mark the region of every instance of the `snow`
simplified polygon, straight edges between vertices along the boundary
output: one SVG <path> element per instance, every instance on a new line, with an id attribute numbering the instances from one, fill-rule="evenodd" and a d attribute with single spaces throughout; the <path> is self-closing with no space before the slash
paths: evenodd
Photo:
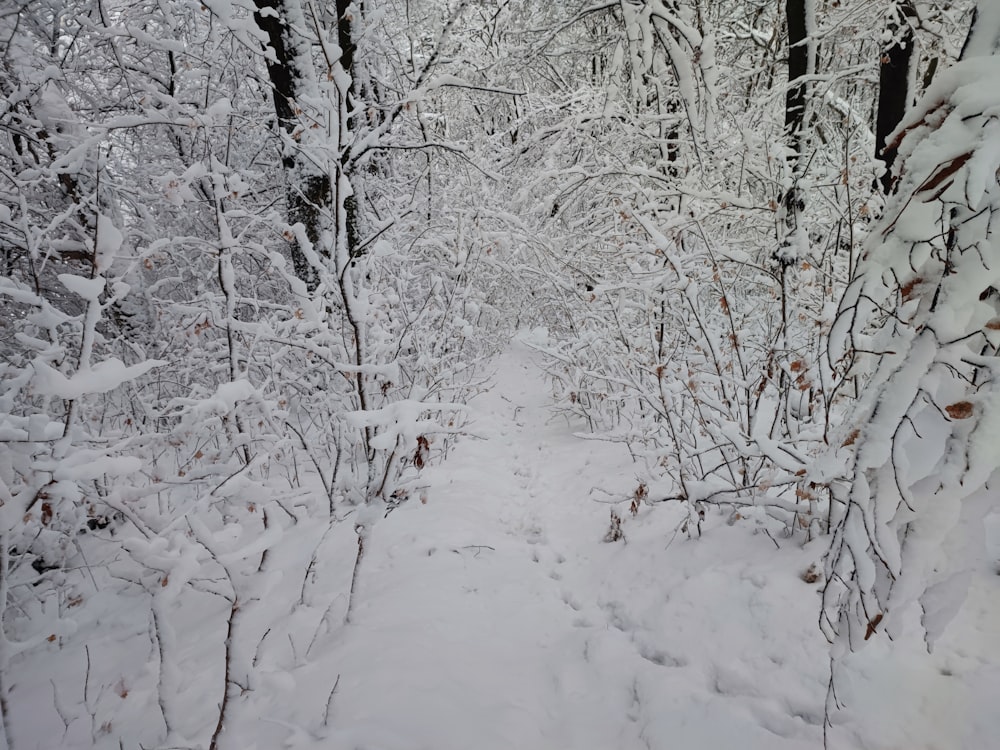
<path id="1" fill-rule="evenodd" d="M 1000 41 L 1000 5 L 994 0 L 976 0 L 977 15 L 968 39 L 962 51 L 962 58 L 966 59 L 995 55 Z"/>
<path id="2" fill-rule="evenodd" d="M 108 268 L 124 241 L 124 237 L 120 230 L 115 227 L 110 217 L 100 213 L 97 223 L 95 253 L 97 270 L 102 271 Z"/>
<path id="3" fill-rule="evenodd" d="M 103 291 L 105 287 L 106 281 L 103 276 L 97 276 L 93 278 L 86 278 L 69 274 L 59 274 L 58 279 L 68 290 L 78 295 L 88 301 L 96 302 Z"/>
<path id="4" fill-rule="evenodd" d="M 151 596 L 117 592 L 94 559 L 98 590 L 81 580 L 78 588 L 91 605 L 80 609 L 22 650 L 12 663 L 12 731 L 17 748 L 55 748 L 163 746 L 167 716 L 170 745 L 206 747 L 217 716 L 227 603 L 199 571 L 209 548 L 228 567 L 268 549 L 259 576 L 232 580 L 241 599 L 233 678 L 247 689 L 230 694 L 231 713 L 218 742 L 220 748 L 431 750 L 570 750 L 715 748 L 814 750 L 822 746 L 829 663 L 827 645 L 816 625 L 820 583 L 806 583 L 800 576 L 824 551 L 827 539 L 807 544 L 757 532 L 752 511 L 744 521 L 725 511 L 709 511 L 700 539 L 678 531 L 688 512 L 679 502 L 642 506 L 634 517 L 608 497 L 628 497 L 638 480 L 625 446 L 588 439 L 583 427 L 549 411 L 550 395 L 530 346 L 545 345 L 545 330 L 526 335 L 496 361 L 491 386 L 469 403 L 468 436 L 421 476 L 422 494 L 384 516 L 372 506 L 332 524 L 293 521 L 269 504 L 271 524 L 258 536 L 235 522 L 213 532 L 196 520 L 167 537 L 126 542 L 131 554 L 164 577 Z M 829 745 L 831 749 L 991 748 L 1000 734 L 1000 719 L 992 703 L 1000 690 L 1000 657 L 994 641 L 1000 616 L 1000 578 L 985 562 L 972 577 L 970 597 L 931 655 L 921 641 L 917 610 L 902 614 L 905 626 L 893 644 L 876 638 L 862 655 L 848 655 L 838 669 Z M 212 400 L 227 409 L 254 393 L 243 381 L 223 385 Z M 602 543 L 612 507 L 623 516 L 624 541 Z M 1000 518 L 994 514 L 985 525 L 993 556 L 1000 554 Z M 365 543 L 353 594 L 349 594 L 362 522 Z M 309 499 L 300 496 L 283 501 L 304 519 Z M 154 643 L 171 656 L 161 668 Z"/>
<path id="5" fill-rule="evenodd" d="M 85 394 L 104 393 L 111 391 L 128 381 L 137 378 L 155 368 L 167 364 L 164 360 L 148 360 L 135 365 L 127 366 L 119 358 L 111 357 L 86 369 L 82 369 L 68 377 L 40 359 L 36 360 L 33 364 L 35 375 L 33 382 L 36 392 L 69 400 L 75 399 Z"/>
<path id="6" fill-rule="evenodd" d="M 999 107 L 995 90 L 981 85 L 1000 71 L 996 57 L 980 57 L 973 53 L 937 76 L 920 101 L 908 113 L 889 141 L 899 144 L 901 186 L 898 194 L 887 201 L 885 217 L 869 237 L 841 305 L 841 319 L 834 324 L 832 356 L 838 358 L 849 343 L 861 354 L 851 372 L 866 384 L 844 423 L 854 432 L 854 454 L 844 474 L 852 484 L 841 531 L 829 558 L 838 577 L 825 592 L 825 605 L 854 650 L 861 647 L 877 629 L 895 635 L 918 602 L 922 609 L 928 647 L 934 645 L 949 616 L 956 611 L 970 571 L 978 568 L 976 530 L 992 502 L 982 495 L 998 470 L 985 438 L 996 431 L 991 380 L 981 382 L 976 367 L 988 374 L 994 358 L 980 359 L 984 329 L 997 312 L 989 293 L 998 278 L 991 259 L 997 251 L 990 224 L 998 202 L 996 175 L 1000 162 L 995 119 Z M 980 17 L 988 29 L 993 11 Z M 880 309 L 897 313 L 880 319 Z"/>
<path id="7" fill-rule="evenodd" d="M 349 412 L 344 415 L 345 421 L 352 426 L 361 429 L 371 427 L 379 427 L 379 433 L 372 441 L 373 446 L 384 449 L 392 449 L 400 437 L 407 441 L 414 441 L 421 433 L 442 431 L 438 421 L 419 418 L 432 409 L 461 412 L 465 410 L 464 405 L 452 403 L 430 403 L 414 399 L 402 399 L 379 409 Z"/>

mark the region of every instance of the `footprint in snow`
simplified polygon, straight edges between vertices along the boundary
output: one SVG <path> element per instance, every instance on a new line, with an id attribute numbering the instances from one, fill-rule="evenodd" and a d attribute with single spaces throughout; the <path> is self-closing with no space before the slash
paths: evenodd
<path id="1" fill-rule="evenodd" d="M 525 530 L 526 539 L 527 543 L 533 545 L 546 543 L 547 540 L 544 532 L 540 527 L 532 526 Z"/>
<path id="2" fill-rule="evenodd" d="M 582 606 L 570 593 L 563 591 L 561 598 L 564 603 L 574 611 L 577 612 L 581 611 Z"/>
<path id="3" fill-rule="evenodd" d="M 648 644 L 638 643 L 636 645 L 639 656 L 651 663 L 661 667 L 678 668 L 685 666 L 687 662 L 681 658 L 675 657 L 664 651 L 651 647 Z"/>

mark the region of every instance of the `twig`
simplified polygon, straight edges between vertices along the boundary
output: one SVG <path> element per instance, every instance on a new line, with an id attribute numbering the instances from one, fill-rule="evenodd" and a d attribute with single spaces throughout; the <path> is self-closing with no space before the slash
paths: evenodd
<path id="1" fill-rule="evenodd" d="M 100 591 L 92 572 L 91 567 L 85 556 L 82 548 L 78 540 L 74 538 L 73 542 L 83 561 L 85 567 L 94 587 L 95 591 Z"/>
<path id="2" fill-rule="evenodd" d="M 340 681 L 340 674 L 338 674 L 335 683 L 330 692 L 325 708 L 323 720 L 323 725 L 327 727 L 332 706 L 333 699 Z"/>
<path id="3" fill-rule="evenodd" d="M 320 547 L 324 544 L 334 527 L 334 521 L 332 517 L 326 529 L 313 551 L 304 576 L 300 592 L 299 605 L 305 605 L 306 594 L 306 590 L 311 576 L 314 576 L 315 568 L 318 561 L 318 554 Z"/>
<path id="4" fill-rule="evenodd" d="M 259 661 L 260 655 L 260 651 L 264 641 L 271 631 L 272 628 L 269 627 L 264 633 L 261 637 L 257 645 L 252 661 L 251 666 L 256 667 Z"/>
<path id="5" fill-rule="evenodd" d="M 238 598 L 234 596 L 229 617 L 227 621 L 227 630 L 225 642 L 224 685 L 223 695 L 219 708 L 218 722 L 214 730 L 210 741 L 209 750 L 218 750 L 219 744 L 219 738 L 223 730 L 229 703 L 232 663 L 234 624 L 240 608 L 240 603 Z"/>
<path id="6" fill-rule="evenodd" d="M 232 479 L 243 472 L 252 467 L 252 461 L 248 461 L 236 470 L 224 478 L 214 489 L 209 492 L 209 496 L 215 496 L 218 491 L 227 483 Z"/>
<path id="7" fill-rule="evenodd" d="M 475 549 L 476 551 L 474 557 L 478 558 L 482 550 L 483 549 L 487 549 L 492 551 L 496 551 L 494 547 L 487 545 L 465 545 L 460 549 Z"/>
<path id="8" fill-rule="evenodd" d="M 89 644 L 85 644 L 86 664 L 84 691 L 84 706 L 89 708 L 89 682 L 91 666 L 91 662 L 89 648 Z"/>
<path id="9" fill-rule="evenodd" d="M 775 539 L 768 529 L 763 528 L 764 533 L 768 536 L 775 545 L 776 549 L 781 550 L 779 543 Z"/>
<path id="10" fill-rule="evenodd" d="M 344 623 L 349 624 L 351 620 L 351 615 L 353 606 L 360 566 L 364 552 L 364 547 L 365 527 L 359 524 L 356 528 L 358 535 L 358 549 L 353 571 L 347 609 L 345 614 Z"/>
<path id="11" fill-rule="evenodd" d="M 73 720 L 67 717 L 58 697 L 57 688 L 54 680 L 49 679 L 53 692 L 53 702 L 55 710 L 64 725 L 64 731 L 63 738 L 65 738 L 68 733 L 68 729 Z"/>
<path id="12" fill-rule="evenodd" d="M 164 678 L 165 670 L 170 668 L 167 666 L 167 657 L 162 628 L 167 626 L 161 625 L 159 614 L 159 603 L 154 593 L 152 604 L 150 608 L 159 662 L 158 669 L 157 692 L 157 701 L 168 737 L 170 737 L 173 730 L 166 701 L 164 686 Z M 88 671 L 89 669 L 89 650 L 88 652 Z"/>
<path id="13" fill-rule="evenodd" d="M 827 750 L 829 741 L 828 730 L 832 729 L 831 708 L 831 703 L 839 709 L 841 705 L 837 697 L 836 692 L 834 676 L 835 662 L 831 658 L 830 663 L 829 676 L 826 699 L 824 706 L 823 731 L 823 744 L 824 750 Z"/>

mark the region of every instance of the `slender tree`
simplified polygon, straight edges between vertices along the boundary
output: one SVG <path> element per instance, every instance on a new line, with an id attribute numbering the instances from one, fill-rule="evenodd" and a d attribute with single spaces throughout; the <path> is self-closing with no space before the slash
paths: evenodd
<path id="1" fill-rule="evenodd" d="M 797 163 L 800 158 L 806 119 L 807 93 L 808 88 L 807 77 L 810 65 L 810 45 L 807 15 L 811 6 L 806 0 L 786 0 L 786 21 L 788 33 L 788 82 L 785 99 L 785 128 L 791 152 L 791 163 Z"/>
<path id="2" fill-rule="evenodd" d="M 814 42 L 810 37 L 810 28 L 816 21 L 811 16 L 815 6 L 806 0 L 786 0 L 785 17 L 788 35 L 788 63 L 784 118 L 786 140 L 789 150 L 786 166 L 790 183 L 782 197 L 785 230 L 776 258 L 783 266 L 796 261 L 805 240 L 800 231 L 800 217 L 805 209 L 805 196 L 799 184 L 806 166 L 803 153 L 806 140 L 809 82 L 808 77 L 815 67 Z"/>
<path id="3" fill-rule="evenodd" d="M 896 156 L 896 149 L 887 145 L 889 135 L 894 131 L 912 102 L 912 83 L 914 76 L 913 66 L 918 58 L 916 51 L 916 36 L 912 25 L 916 17 L 916 10 L 911 0 L 900 0 L 893 3 L 887 13 L 886 35 L 890 40 L 879 54 L 879 92 L 876 113 L 875 143 L 876 151 L 875 156 L 884 162 L 884 171 L 879 179 L 883 193 L 888 194 L 892 191 L 894 181 L 892 171 Z"/>

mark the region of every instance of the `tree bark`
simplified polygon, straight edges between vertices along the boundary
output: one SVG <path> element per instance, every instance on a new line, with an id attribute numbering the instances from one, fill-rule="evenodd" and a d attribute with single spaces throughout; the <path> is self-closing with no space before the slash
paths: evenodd
<path id="1" fill-rule="evenodd" d="M 798 161 L 800 155 L 802 135 L 805 121 L 806 99 L 806 80 L 809 64 L 809 48 L 807 36 L 806 0 L 786 0 L 786 16 L 789 36 L 788 47 L 788 88 L 786 94 L 785 119 L 785 128 L 793 154 L 791 158 L 794 163 Z"/>
<path id="2" fill-rule="evenodd" d="M 900 0 L 890 11 L 887 28 L 890 39 L 889 46 L 880 54 L 880 73 L 876 123 L 876 150 L 875 157 L 883 160 L 886 169 L 879 179 L 885 195 L 895 190 L 892 169 L 896 155 L 896 148 L 887 144 L 888 137 L 899 123 L 912 102 L 911 81 L 911 66 L 914 60 L 915 38 L 909 19 L 917 17 L 912 0 Z"/>
<path id="3" fill-rule="evenodd" d="M 275 60 L 267 59 L 267 69 L 272 88 L 273 103 L 278 125 L 293 141 L 298 141 L 300 124 L 296 102 L 303 89 L 302 71 L 295 69 L 295 41 L 287 21 L 286 0 L 255 0 L 256 7 L 255 20 L 260 29 L 267 34 L 269 44 L 275 54 Z M 330 207 L 333 193 L 330 176 L 319 172 L 301 159 L 298 150 L 287 144 L 283 147 L 282 160 L 286 187 L 285 191 L 287 218 L 290 224 L 301 223 L 312 249 L 321 255 L 327 253 L 320 245 L 323 211 Z M 316 270 L 309 261 L 306 251 L 298 240 L 293 240 L 291 250 L 294 273 L 311 290 L 315 289 L 318 281 Z"/>
<path id="4" fill-rule="evenodd" d="M 788 31 L 788 87 L 786 93 L 785 118 L 785 133 L 790 152 L 786 163 L 791 176 L 791 184 L 782 197 L 784 217 L 784 236 L 775 257 L 782 267 L 782 279 L 788 265 L 795 262 L 797 255 L 792 238 L 799 229 L 799 217 L 805 208 L 805 196 L 799 185 L 802 168 L 802 153 L 805 127 L 808 80 L 811 64 L 812 47 L 808 35 L 809 20 L 807 14 L 809 7 L 808 0 L 786 0 L 786 20 Z"/>

